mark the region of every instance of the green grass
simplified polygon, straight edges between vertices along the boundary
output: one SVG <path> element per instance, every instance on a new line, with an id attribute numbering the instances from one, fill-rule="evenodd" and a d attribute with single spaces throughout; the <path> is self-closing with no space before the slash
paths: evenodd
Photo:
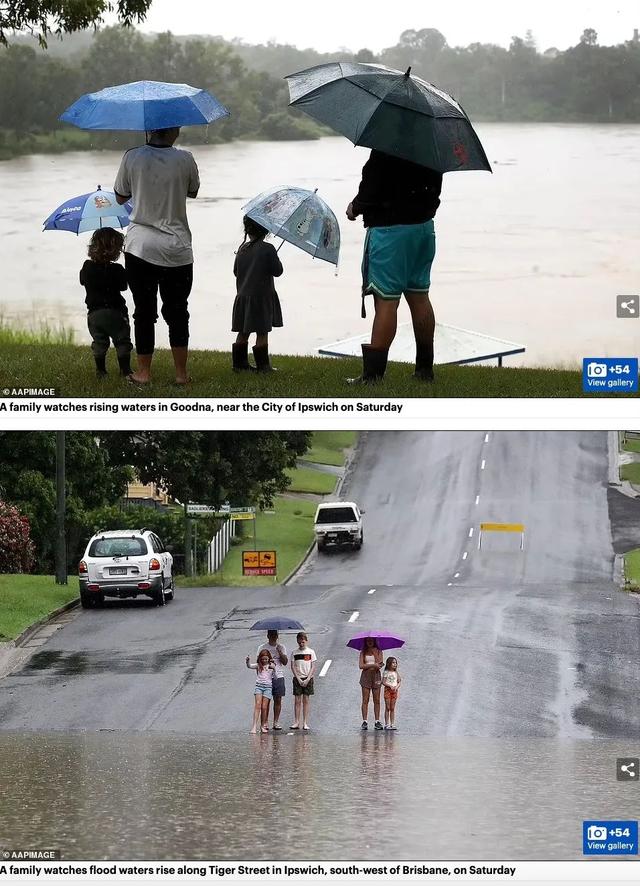
<path id="1" fill-rule="evenodd" d="M 112 348 L 108 359 L 109 375 L 105 380 L 96 380 L 92 355 L 88 346 L 60 344 L 45 341 L 33 346 L 13 341 L 0 330 L 0 377 L 2 388 L 53 387 L 60 396 L 77 397 L 277 397 L 411 398 L 466 397 L 583 397 L 582 386 L 582 374 L 577 371 L 545 369 L 523 369 L 471 366 L 444 366 L 436 368 L 437 382 L 430 385 L 414 380 L 409 364 L 391 363 L 383 383 L 365 387 L 347 385 L 344 378 L 359 375 L 361 368 L 361 360 L 274 355 L 273 362 L 280 372 L 269 374 L 245 373 L 234 374 L 231 370 L 229 353 L 212 351 L 192 351 L 189 367 L 194 380 L 186 389 L 174 386 L 171 357 L 168 349 L 156 352 L 153 384 L 144 388 L 129 385 L 117 376 L 115 356 Z M 339 413 L 315 413 L 334 416 Z"/>
<path id="2" fill-rule="evenodd" d="M 337 479 L 335 475 L 311 468 L 302 468 L 288 469 L 286 472 L 291 479 L 291 483 L 288 489 L 289 492 L 298 493 L 304 493 L 322 495 L 331 494 L 334 490 L 336 485 Z"/>
<path id="3" fill-rule="evenodd" d="M 624 570 L 626 587 L 630 590 L 640 590 L 640 548 L 624 554 Z"/>
<path id="4" fill-rule="evenodd" d="M 278 497 L 275 502 L 275 514 L 259 513 L 256 519 L 257 550 L 276 550 L 278 575 L 275 579 L 268 577 L 242 577 L 242 548 L 253 550 L 253 537 L 250 522 L 245 523 L 246 536 L 243 545 L 233 545 L 225 560 L 223 570 L 213 575 L 188 578 L 178 577 L 179 586 L 263 586 L 276 581 L 281 582 L 301 561 L 313 539 L 313 519 L 316 507 L 315 503 L 306 500 Z"/>
<path id="5" fill-rule="evenodd" d="M 640 461 L 627 464 L 620 466 L 620 476 L 622 480 L 628 481 L 634 484 L 640 484 Z"/>
<path id="6" fill-rule="evenodd" d="M 56 585 L 53 577 L 40 575 L 0 575 L 0 641 L 14 639 L 30 625 L 46 616 L 64 604 L 78 597 L 78 588 L 77 577 L 73 576 L 69 577 L 69 585 Z"/>
<path id="7" fill-rule="evenodd" d="M 623 446 L 623 451 L 626 451 L 636 453 L 640 453 L 640 440 L 627 440 Z"/>
<path id="8" fill-rule="evenodd" d="M 343 466 L 345 459 L 344 450 L 353 447 L 357 434 L 351 431 L 319 431 L 313 433 L 312 445 L 308 452 L 302 457 L 304 461 L 335 466 Z"/>
<path id="9" fill-rule="evenodd" d="M 13 346 L 37 346 L 45 344 L 49 344 L 66 346 L 74 344 L 74 331 L 62 327 L 54 328 L 45 322 L 38 322 L 35 327 L 18 327 L 8 324 L 0 314 L 0 347 Z"/>

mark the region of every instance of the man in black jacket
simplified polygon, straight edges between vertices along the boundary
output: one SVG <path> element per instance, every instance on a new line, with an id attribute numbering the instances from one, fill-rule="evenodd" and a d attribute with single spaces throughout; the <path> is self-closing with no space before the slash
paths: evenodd
<path id="1" fill-rule="evenodd" d="M 351 221 L 362 215 L 367 234 L 365 241 L 362 269 L 363 275 L 363 317 L 365 295 L 374 294 L 375 314 L 370 345 L 362 345 L 363 375 L 349 382 L 366 384 L 381 379 L 385 373 L 389 349 L 396 333 L 398 304 L 403 293 L 410 308 L 416 344 L 415 377 L 427 381 L 433 381 L 433 346 L 435 319 L 429 296 L 431 264 L 435 255 L 434 217 L 440 202 L 442 174 L 409 161 L 373 150 L 363 170 L 358 194 L 347 208 L 347 216 Z"/>

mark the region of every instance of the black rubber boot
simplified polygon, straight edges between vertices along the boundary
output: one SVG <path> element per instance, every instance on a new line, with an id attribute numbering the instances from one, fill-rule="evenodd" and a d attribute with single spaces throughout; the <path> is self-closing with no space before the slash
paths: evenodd
<path id="1" fill-rule="evenodd" d="M 434 382 L 434 372 L 433 370 L 434 356 L 433 342 L 429 344 L 417 344 L 416 349 L 416 359 L 414 377 L 417 379 L 428 382 Z"/>
<path id="2" fill-rule="evenodd" d="M 126 354 L 118 357 L 118 363 L 120 371 L 121 376 L 126 377 L 130 376 L 132 374 L 132 370 L 130 360 L 130 354 Z"/>
<path id="3" fill-rule="evenodd" d="M 232 352 L 233 372 L 250 371 L 255 370 L 248 360 L 248 343 L 244 343 L 236 343 L 232 344 Z"/>
<path id="4" fill-rule="evenodd" d="M 267 372 L 278 371 L 273 367 L 271 365 L 268 350 L 268 346 L 254 346 L 252 349 L 256 365 L 257 372 Z"/>
<path id="5" fill-rule="evenodd" d="M 99 377 L 103 377 L 107 375 L 106 362 L 106 355 L 104 355 L 99 357 L 97 356 L 94 357 L 96 369 L 96 375 Z"/>
<path id="6" fill-rule="evenodd" d="M 382 380 L 386 371 L 388 356 L 388 349 L 375 349 L 367 344 L 362 344 L 363 371 L 361 376 L 347 379 L 347 383 L 353 385 L 363 385 L 374 384 Z"/>

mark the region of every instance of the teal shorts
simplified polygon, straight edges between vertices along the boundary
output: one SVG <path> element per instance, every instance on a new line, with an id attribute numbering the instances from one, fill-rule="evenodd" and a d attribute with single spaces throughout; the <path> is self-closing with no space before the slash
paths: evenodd
<path id="1" fill-rule="evenodd" d="M 432 219 L 424 223 L 409 225 L 397 225 L 386 227 L 376 227 L 368 229 L 365 241 L 362 265 L 363 287 L 363 295 L 372 293 L 384 299 L 397 300 L 407 291 L 429 293 L 431 268 L 435 255 L 435 240 L 434 221 Z"/>

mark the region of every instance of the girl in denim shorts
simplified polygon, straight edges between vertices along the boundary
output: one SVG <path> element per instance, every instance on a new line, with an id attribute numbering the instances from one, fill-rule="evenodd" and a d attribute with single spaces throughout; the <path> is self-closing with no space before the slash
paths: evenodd
<path id="1" fill-rule="evenodd" d="M 254 692 L 254 702 L 253 721 L 250 733 L 257 734 L 259 722 L 263 733 L 268 733 L 268 720 L 270 704 L 272 697 L 272 683 L 275 667 L 271 654 L 268 650 L 264 649 L 259 652 L 256 664 L 250 664 L 250 656 L 246 657 L 246 667 L 256 670 L 256 682 Z"/>

